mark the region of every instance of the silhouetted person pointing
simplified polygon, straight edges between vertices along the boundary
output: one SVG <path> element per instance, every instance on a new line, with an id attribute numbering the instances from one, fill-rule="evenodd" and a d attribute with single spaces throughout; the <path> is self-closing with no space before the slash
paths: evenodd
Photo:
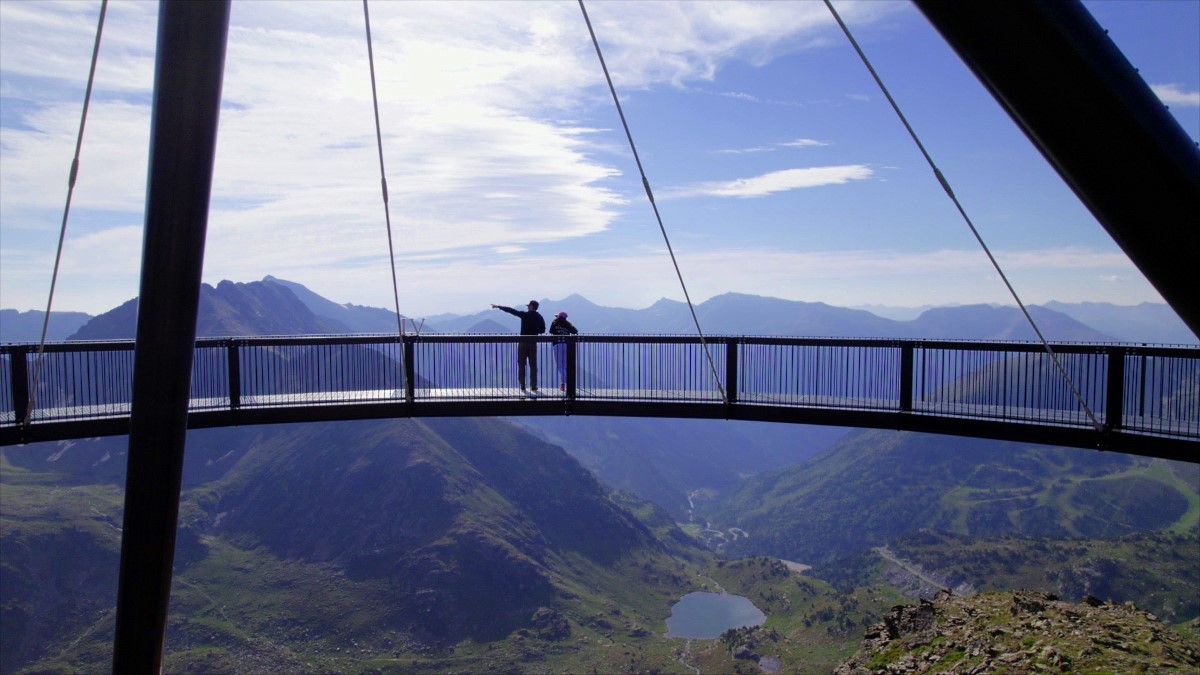
<path id="1" fill-rule="evenodd" d="M 530 389 L 534 392 L 538 392 L 537 359 L 537 343 L 533 340 L 521 340 L 518 344 L 517 358 L 518 372 L 518 381 L 522 391 L 526 390 L 525 364 L 528 363 Z M 532 300 L 527 305 L 528 311 L 517 310 L 510 307 L 492 304 L 492 308 L 504 311 L 520 318 L 520 334 L 524 336 L 535 336 L 546 332 L 546 324 L 543 317 L 537 312 L 539 304 L 536 300 Z"/>

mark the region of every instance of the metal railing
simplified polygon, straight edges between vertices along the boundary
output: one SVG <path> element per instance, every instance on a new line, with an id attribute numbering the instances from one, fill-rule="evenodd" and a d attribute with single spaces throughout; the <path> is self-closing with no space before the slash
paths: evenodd
<path id="1" fill-rule="evenodd" d="M 700 416 L 788 419 L 780 410 L 809 411 L 800 421 L 820 423 L 813 411 L 860 413 L 865 426 L 887 426 L 871 413 L 943 421 L 961 431 L 963 422 L 995 422 L 1178 439 L 1200 445 L 1200 348 L 1114 344 L 1055 344 L 1053 350 L 1102 430 L 1097 430 L 1070 386 L 1040 345 L 1030 343 L 955 341 L 717 336 L 707 339 L 719 385 L 698 338 L 687 336 L 580 335 L 561 339 L 537 336 L 539 401 L 563 403 L 560 413 L 605 414 L 603 404 L 645 404 L 650 415 L 655 404 L 708 406 Z M 473 403 L 460 414 L 553 414 L 545 407 L 491 409 L 488 405 L 521 399 L 516 370 L 519 335 L 435 335 L 215 338 L 196 341 L 189 407 L 193 413 L 404 404 L 403 414 L 420 416 L 422 403 Z M 21 443 L 37 425 L 128 417 L 131 398 L 134 344 L 130 341 L 59 343 L 47 345 L 34 387 L 36 345 L 0 345 L 0 441 Z M 32 404 L 31 424 L 22 423 Z M 255 423 L 251 415 L 236 423 Z"/>

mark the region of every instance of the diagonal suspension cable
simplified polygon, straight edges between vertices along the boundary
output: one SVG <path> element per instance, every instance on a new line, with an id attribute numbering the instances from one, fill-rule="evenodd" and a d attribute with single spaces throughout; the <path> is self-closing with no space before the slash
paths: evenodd
<path id="1" fill-rule="evenodd" d="M 1041 345 L 1052 361 L 1055 367 L 1065 380 L 1095 430 L 1100 431 L 1104 429 L 1095 416 L 1026 307 L 953 191 L 947 180 L 939 169 L 878 74 L 842 19 L 829 0 L 823 1 L 881 90 L 932 170 L 935 176 L 967 225 L 1040 341 Z"/>
<path id="2" fill-rule="evenodd" d="M 49 323 L 58 274 L 60 267 L 70 207 L 78 174 L 80 154 L 97 64 L 108 0 L 102 0 L 81 116 L 74 153 L 69 174 L 67 195 L 60 230 L 45 314 L 36 358 L 29 399 L 29 405 L 22 423 L 25 427 L 30 424 L 35 407 Z"/>
<path id="3" fill-rule="evenodd" d="M 696 328 L 703 349 L 717 387 L 724 403 L 729 403 L 729 399 L 721 381 L 714 361 L 694 308 L 654 198 L 618 97 L 584 4 L 582 0 L 578 0 L 579 5 L 617 110 L 639 171 L 646 194 L 653 210 Z"/>
<path id="4" fill-rule="evenodd" d="M 374 61 L 373 57 L 372 36 L 369 19 L 368 0 L 363 0 L 363 6 L 373 103 L 376 136 L 381 178 L 382 195 L 384 206 L 392 284 L 398 328 L 398 334 L 402 339 L 404 335 L 403 317 L 400 312 L 398 289 L 388 193 L 381 134 L 381 128 Z"/>

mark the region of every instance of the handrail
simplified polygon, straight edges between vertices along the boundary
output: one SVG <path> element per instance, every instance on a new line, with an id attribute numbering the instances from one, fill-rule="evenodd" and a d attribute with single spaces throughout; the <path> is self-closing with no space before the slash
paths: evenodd
<path id="1" fill-rule="evenodd" d="M 510 334 L 426 334 L 213 337 L 196 340 L 188 421 L 191 428 L 307 420 L 460 415 L 578 414 L 728 418 L 903 429 L 1101 448 L 1200 461 L 1200 347 L 1114 343 L 1057 343 L 1053 347 L 1104 425 L 1094 430 L 1049 365 L 1040 344 L 1004 341 L 748 336 L 707 336 L 720 380 L 716 385 L 704 365 L 701 340 L 696 335 L 629 335 L 521 336 Z M 132 340 L 47 343 L 45 376 L 34 393 L 27 366 L 35 344 L 0 344 L 0 445 L 126 432 L 131 398 Z M 515 383 L 515 344 L 530 339 L 538 343 L 542 390 L 538 399 L 523 398 Z M 30 400 L 37 401 L 30 424 L 21 424 Z M 565 360 L 560 378 L 556 358 Z"/>

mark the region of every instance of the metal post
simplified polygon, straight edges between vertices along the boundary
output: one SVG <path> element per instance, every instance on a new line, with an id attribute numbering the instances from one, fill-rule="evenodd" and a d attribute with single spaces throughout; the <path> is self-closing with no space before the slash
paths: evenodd
<path id="1" fill-rule="evenodd" d="M 23 425 L 30 408 L 30 396 L 28 370 L 27 356 L 31 350 L 27 347 L 14 349 L 11 354 L 10 366 L 12 397 L 14 408 L 15 420 L 18 425 Z"/>
<path id="2" fill-rule="evenodd" d="M 232 340 L 227 343 L 228 381 L 228 388 L 230 408 L 233 412 L 240 408 L 240 398 L 241 394 L 240 385 L 240 341 L 236 340 Z"/>
<path id="3" fill-rule="evenodd" d="M 738 341 L 734 338 L 728 338 L 726 344 L 726 382 L 725 391 L 727 404 L 733 404 L 737 402 L 737 397 L 739 385 L 738 380 L 739 375 L 738 370 Z"/>
<path id="4" fill-rule="evenodd" d="M 405 395 L 405 399 L 408 404 L 412 404 L 415 399 L 415 344 L 416 336 L 401 335 L 403 350 L 403 364 Z"/>
<path id="5" fill-rule="evenodd" d="M 914 359 L 914 343 L 910 342 L 900 342 L 901 354 L 899 393 L 899 411 L 904 412 L 911 412 L 913 405 Z"/>
<path id="6" fill-rule="evenodd" d="M 569 400 L 574 400 L 576 396 L 577 378 L 577 364 L 578 344 L 575 337 L 568 337 L 566 345 L 566 398 Z"/>
<path id="7" fill-rule="evenodd" d="M 229 0 L 203 2 L 164 2 L 160 4 L 143 254 L 139 298 L 122 543 L 112 671 L 119 673 L 156 674 L 160 671 L 170 593 L 186 431 L 190 381 L 230 7 Z"/>
<path id="8" fill-rule="evenodd" d="M 1123 424 L 1125 358 L 1125 353 L 1122 348 L 1113 347 L 1108 350 L 1106 388 L 1106 399 L 1104 421 L 1104 426 L 1107 431 L 1119 430 Z"/>

